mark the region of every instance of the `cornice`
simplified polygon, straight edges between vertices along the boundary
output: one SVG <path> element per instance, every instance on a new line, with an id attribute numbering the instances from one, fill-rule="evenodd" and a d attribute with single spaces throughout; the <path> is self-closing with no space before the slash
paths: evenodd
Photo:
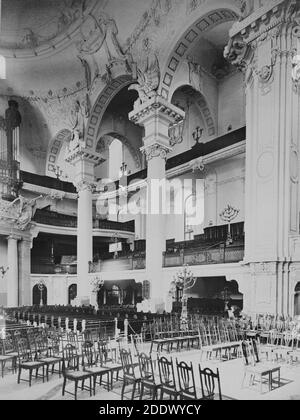
<path id="1" fill-rule="evenodd" d="M 156 96 L 141 104 L 137 105 L 135 104 L 133 111 L 129 113 L 129 118 L 133 123 L 137 124 L 141 124 L 143 120 L 149 116 L 149 117 L 154 114 L 160 114 L 171 119 L 175 122 L 179 122 L 184 119 L 185 115 L 184 111 L 181 110 L 175 106 L 170 103 L 165 99 L 159 95 L 154 95 Z"/>

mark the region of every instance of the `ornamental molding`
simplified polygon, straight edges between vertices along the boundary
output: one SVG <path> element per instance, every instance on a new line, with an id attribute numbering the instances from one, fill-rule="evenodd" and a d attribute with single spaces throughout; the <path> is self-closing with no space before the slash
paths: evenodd
<path id="1" fill-rule="evenodd" d="M 153 159 L 154 158 L 159 157 L 166 160 L 167 156 L 167 155 L 172 149 L 169 147 L 165 145 L 161 144 L 157 142 L 148 146 L 145 146 L 140 149 L 145 155 L 147 162 Z"/>
<path id="2" fill-rule="evenodd" d="M 282 56 L 294 55 L 294 48 L 284 50 L 280 47 L 280 43 L 277 38 L 282 34 L 289 38 L 290 32 L 299 37 L 300 30 L 299 29 L 300 7 L 296 0 L 274 0 L 271 6 L 261 8 L 242 22 L 235 24 L 230 32 L 230 40 L 224 51 L 224 55 L 227 60 L 244 72 L 250 68 L 250 75 L 254 69 L 261 83 L 267 83 L 271 80 L 277 57 Z M 266 63 L 259 69 L 255 68 L 256 52 L 261 43 L 271 40 L 271 58 L 270 63 Z M 247 78 L 249 81 L 249 74 Z"/>
<path id="3" fill-rule="evenodd" d="M 93 182 L 86 180 L 79 180 L 81 181 L 74 182 L 74 184 L 76 188 L 77 192 L 82 192 L 87 190 L 93 193 L 96 189 L 96 185 L 98 185 L 94 182 Z"/>
<path id="4" fill-rule="evenodd" d="M 20 195 L 14 200 L 15 201 L 10 202 L 0 199 L 0 220 L 3 224 L 7 224 L 12 227 L 24 231 L 32 226 L 31 222 L 37 208 L 37 202 L 44 196 L 40 196 L 32 199 L 28 199 Z"/>
<path id="5" fill-rule="evenodd" d="M 105 161 L 101 155 L 101 154 L 94 152 L 93 152 L 89 149 L 85 148 L 85 146 L 78 143 L 77 147 L 72 150 L 66 154 L 65 159 L 66 162 L 72 165 L 74 165 L 79 161 L 87 161 L 96 165 L 97 165 Z"/>
<path id="6" fill-rule="evenodd" d="M 137 124 L 141 124 L 144 119 L 153 115 L 164 117 L 169 118 L 171 122 L 178 123 L 184 119 L 185 115 L 185 112 L 171 104 L 165 99 L 157 94 L 155 96 L 147 101 L 140 105 L 135 104 L 133 111 L 129 113 L 129 118 L 133 123 Z"/>

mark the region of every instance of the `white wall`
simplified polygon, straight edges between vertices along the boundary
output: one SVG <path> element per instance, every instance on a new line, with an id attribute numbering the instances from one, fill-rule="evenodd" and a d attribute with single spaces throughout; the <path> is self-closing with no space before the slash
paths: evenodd
<path id="1" fill-rule="evenodd" d="M 230 125 L 232 126 L 232 131 L 244 126 L 245 126 L 245 97 L 243 80 L 243 76 L 241 72 L 236 72 L 219 83 L 218 102 L 218 135 L 220 136 L 226 134 Z"/>

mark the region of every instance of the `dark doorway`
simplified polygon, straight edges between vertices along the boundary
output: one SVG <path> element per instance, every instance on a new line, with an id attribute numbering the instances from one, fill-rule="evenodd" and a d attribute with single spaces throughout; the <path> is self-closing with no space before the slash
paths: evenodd
<path id="1" fill-rule="evenodd" d="M 42 296 L 42 304 L 45 305 L 47 304 L 47 287 L 45 286 L 43 286 L 42 290 L 39 289 L 39 285 L 36 284 L 33 288 L 32 293 L 32 299 L 33 305 L 40 305 L 41 298 Z"/>
<path id="2" fill-rule="evenodd" d="M 72 302 L 77 296 L 77 284 L 71 284 L 68 289 L 68 304 L 70 305 Z"/>

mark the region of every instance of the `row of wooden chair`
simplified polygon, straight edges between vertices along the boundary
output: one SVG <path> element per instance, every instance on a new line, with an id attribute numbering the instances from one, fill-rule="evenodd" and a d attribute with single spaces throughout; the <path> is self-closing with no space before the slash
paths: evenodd
<path id="1" fill-rule="evenodd" d="M 200 365 L 198 366 L 199 370 L 201 387 L 201 396 L 196 387 L 192 363 L 188 364 L 183 361 L 179 362 L 176 358 L 177 379 L 176 381 L 173 359 L 169 359 L 164 356 L 158 356 L 157 360 L 153 360 L 152 356 L 141 352 L 138 356 L 138 361 L 133 361 L 132 354 L 122 348 L 120 352 L 123 369 L 123 384 L 121 394 L 122 401 L 126 393 L 125 390 L 128 385 L 132 385 L 131 396 L 132 401 L 135 397 L 136 389 L 139 388 L 139 398 L 144 400 L 147 395 L 152 400 L 163 400 L 166 396 L 168 400 L 187 399 L 222 399 L 219 371 L 214 372 L 208 368 L 202 369 Z M 158 376 L 155 372 L 154 366 L 157 362 L 158 370 Z M 135 372 L 137 367 L 139 367 L 139 373 Z"/>

